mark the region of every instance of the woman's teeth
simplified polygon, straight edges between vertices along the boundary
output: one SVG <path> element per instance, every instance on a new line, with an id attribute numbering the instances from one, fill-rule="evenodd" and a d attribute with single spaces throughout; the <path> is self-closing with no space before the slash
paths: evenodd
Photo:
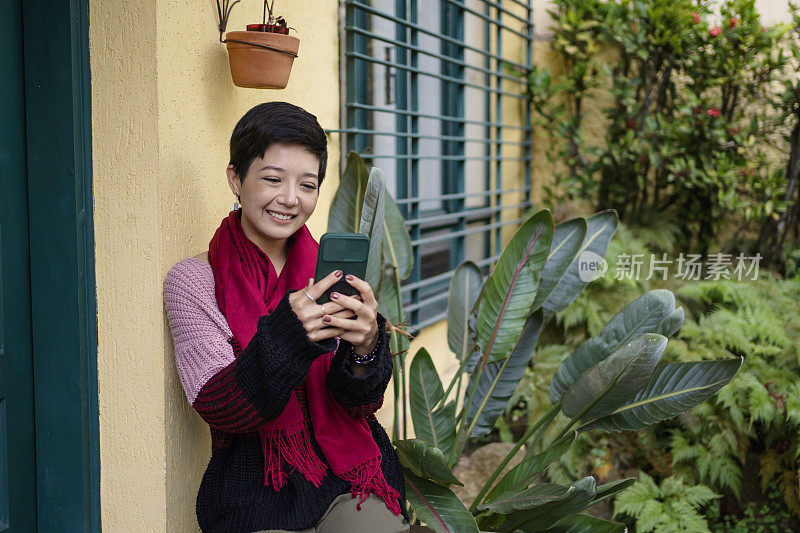
<path id="1" fill-rule="evenodd" d="M 269 214 L 274 217 L 283 220 L 288 220 L 294 218 L 294 215 L 288 215 L 277 213 L 272 211 L 268 211 Z"/>

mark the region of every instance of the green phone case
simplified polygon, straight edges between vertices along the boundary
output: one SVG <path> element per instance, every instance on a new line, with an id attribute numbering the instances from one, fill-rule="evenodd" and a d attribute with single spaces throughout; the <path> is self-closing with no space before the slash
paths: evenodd
<path id="1" fill-rule="evenodd" d="M 342 270 L 344 275 L 351 274 L 363 280 L 365 279 L 367 260 L 369 252 L 370 240 L 366 235 L 358 233 L 326 233 L 321 237 L 314 278 L 317 282 L 337 269 Z M 330 301 L 330 293 L 335 292 L 348 295 L 355 295 L 359 292 L 345 281 L 344 277 L 335 284 L 318 299 L 317 303 L 322 304 Z"/>

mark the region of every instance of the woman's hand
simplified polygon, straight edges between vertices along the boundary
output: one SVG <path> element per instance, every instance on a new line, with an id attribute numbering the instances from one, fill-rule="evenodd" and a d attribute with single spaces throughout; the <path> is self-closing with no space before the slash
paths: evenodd
<path id="1" fill-rule="evenodd" d="M 338 331 L 337 335 L 342 339 L 351 343 L 357 355 L 364 355 L 373 350 L 378 341 L 377 301 L 369 284 L 354 276 L 348 275 L 344 278 L 352 286 L 358 290 L 360 296 L 353 297 L 334 292 L 331 296 L 332 302 L 336 302 L 346 310 L 355 315 L 355 320 L 343 317 L 338 313 L 326 313 L 321 319 L 323 323 Z"/>
<path id="2" fill-rule="evenodd" d="M 291 308 L 302 324 L 310 341 L 317 342 L 340 335 L 346 331 L 330 326 L 329 323 L 323 321 L 323 317 L 334 317 L 349 322 L 354 322 L 348 319 L 354 316 L 354 312 L 334 301 L 321 305 L 316 303 L 316 299 L 323 295 L 325 291 L 335 284 L 342 276 L 341 270 L 337 270 L 316 283 L 311 278 L 305 288 L 290 294 L 288 298 Z"/>

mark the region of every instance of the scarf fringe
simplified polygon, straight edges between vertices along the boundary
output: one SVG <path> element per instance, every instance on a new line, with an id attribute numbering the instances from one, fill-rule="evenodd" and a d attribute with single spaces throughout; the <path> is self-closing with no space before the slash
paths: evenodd
<path id="1" fill-rule="evenodd" d="M 366 500 L 370 493 L 374 494 L 385 502 L 389 510 L 396 516 L 401 513 L 399 502 L 400 494 L 386 482 L 380 466 L 382 458 L 380 455 L 359 465 L 355 468 L 340 475 L 339 477 L 351 483 L 351 494 L 353 498 L 359 498 L 357 505 L 357 510 L 361 511 L 361 504 Z"/>
<path id="2" fill-rule="evenodd" d="M 264 486 L 271 485 L 277 492 L 285 485 L 287 477 L 283 464 L 284 461 L 293 466 L 309 481 L 318 488 L 321 484 L 327 468 L 314 451 L 310 441 L 308 429 L 305 423 L 301 423 L 274 430 L 266 430 L 264 426 L 259 430 L 264 454 Z"/>

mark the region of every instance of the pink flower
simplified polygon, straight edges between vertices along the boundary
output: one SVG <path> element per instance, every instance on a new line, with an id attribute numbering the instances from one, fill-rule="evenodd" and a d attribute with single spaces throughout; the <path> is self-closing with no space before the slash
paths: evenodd
<path id="1" fill-rule="evenodd" d="M 714 108 L 711 108 L 707 110 L 708 115 L 712 116 L 712 117 L 716 118 L 720 116 L 720 112 L 718 109 Z"/>
<path id="2" fill-rule="evenodd" d="M 699 14 L 695 12 L 693 12 L 692 15 L 692 20 L 695 25 L 701 21 L 701 18 Z"/>
<path id="3" fill-rule="evenodd" d="M 734 18 L 731 18 L 729 24 L 731 28 L 734 28 L 738 23 L 738 19 Z"/>
<path id="4" fill-rule="evenodd" d="M 714 27 L 709 30 L 710 35 L 714 37 L 715 37 L 721 34 L 721 29 L 718 27 Z"/>

